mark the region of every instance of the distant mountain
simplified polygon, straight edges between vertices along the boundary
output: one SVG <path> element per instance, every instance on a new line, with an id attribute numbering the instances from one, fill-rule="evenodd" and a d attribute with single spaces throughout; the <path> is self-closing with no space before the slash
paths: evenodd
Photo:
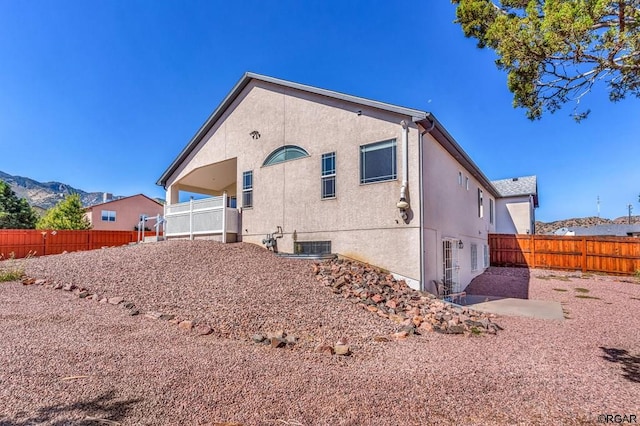
<path id="1" fill-rule="evenodd" d="M 91 192 L 89 193 L 60 182 L 40 182 L 26 177 L 10 175 L 0 171 L 0 179 L 8 184 L 18 197 L 25 198 L 30 205 L 38 209 L 48 209 L 54 206 L 61 200 L 68 195 L 73 194 L 79 194 L 82 202 L 84 206 L 94 205 L 103 201 L 103 192 Z M 114 200 L 122 197 L 113 197 Z"/>
<path id="2" fill-rule="evenodd" d="M 615 219 L 600 218 L 592 216 L 593 217 L 576 218 L 561 220 L 547 223 L 536 221 L 536 234 L 551 234 L 560 228 L 577 227 L 589 227 L 597 225 L 612 224 L 629 224 L 629 216 L 619 217 Z M 631 223 L 633 224 L 640 223 L 640 216 L 631 216 Z"/>

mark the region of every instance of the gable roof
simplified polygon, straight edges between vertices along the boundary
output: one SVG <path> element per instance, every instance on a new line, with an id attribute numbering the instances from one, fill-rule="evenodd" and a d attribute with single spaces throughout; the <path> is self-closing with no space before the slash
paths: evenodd
<path id="1" fill-rule="evenodd" d="M 191 153 L 206 134 L 223 115 L 244 89 L 253 80 L 257 80 L 327 97 L 411 117 L 412 121 L 421 125 L 424 129 L 437 130 L 432 133 L 439 143 L 479 180 L 494 196 L 498 198 L 499 194 L 488 179 L 468 156 L 460 146 L 431 113 L 350 95 L 338 92 L 275 78 L 250 72 L 246 72 L 191 139 L 185 147 L 158 180 L 156 184 L 165 187 L 168 180 L 181 164 Z"/>
<path id="2" fill-rule="evenodd" d="M 148 199 L 149 200 L 154 202 L 161 206 L 163 206 L 163 204 L 154 199 L 151 198 L 143 194 L 138 194 L 134 195 L 120 198 L 114 200 L 110 200 L 105 202 L 99 203 L 89 206 L 85 207 L 85 210 L 90 210 L 94 208 L 95 207 L 103 206 L 108 204 L 125 200 L 136 197 L 141 196 Z"/>
<path id="3" fill-rule="evenodd" d="M 534 203 L 535 207 L 539 207 L 538 203 L 537 184 L 537 178 L 534 174 L 533 176 L 517 177 L 492 181 L 493 186 L 497 189 L 501 197 L 506 197 L 525 196 L 532 195 L 534 198 Z"/>

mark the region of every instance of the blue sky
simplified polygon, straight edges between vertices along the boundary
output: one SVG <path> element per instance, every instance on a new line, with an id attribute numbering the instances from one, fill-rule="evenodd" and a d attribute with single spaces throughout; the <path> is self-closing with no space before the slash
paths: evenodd
<path id="1" fill-rule="evenodd" d="M 537 174 L 540 198 L 537 219 L 545 221 L 597 215 L 596 197 L 600 196 L 602 217 L 626 216 L 629 203 L 639 215 L 638 196 L 640 192 L 640 100 L 628 99 L 613 105 L 602 88 L 592 93 L 581 102 L 593 111 L 588 119 L 577 125 L 570 117 L 571 105 L 534 123 L 527 119 L 523 110 L 513 110 L 504 74 L 495 68 L 493 52 L 479 49 L 453 22 L 456 8 L 447 1 L 224 1 L 107 0 L 101 1 L 0 0 L 0 171 L 44 181 L 60 181 L 86 191 L 105 191 L 120 195 L 145 194 L 164 198 L 164 191 L 154 183 L 246 70 L 434 113 L 490 179 Z"/>

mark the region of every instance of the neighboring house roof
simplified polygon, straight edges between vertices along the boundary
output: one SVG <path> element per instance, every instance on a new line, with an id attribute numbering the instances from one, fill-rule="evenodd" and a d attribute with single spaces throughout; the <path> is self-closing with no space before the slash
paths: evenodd
<path id="1" fill-rule="evenodd" d="M 568 227 L 562 227 L 552 232 L 553 235 L 561 236 L 570 235 L 574 235 L 572 230 L 571 232 Z"/>
<path id="2" fill-rule="evenodd" d="M 132 198 L 141 196 L 148 199 L 149 200 L 154 202 L 161 206 L 163 206 L 163 204 L 154 199 L 151 198 L 143 194 L 138 194 L 134 195 L 120 198 L 113 200 L 111 200 L 86 207 L 85 210 L 91 210 L 95 207 L 102 207 L 107 205 L 111 203 L 118 202 Z"/>
<path id="3" fill-rule="evenodd" d="M 166 183 L 172 175 L 195 148 L 202 139 L 222 116 L 249 83 L 253 80 L 257 80 L 327 97 L 391 112 L 410 117 L 416 123 L 420 124 L 425 130 L 430 132 L 438 142 L 496 197 L 500 195 L 488 179 L 435 117 L 432 113 L 381 102 L 284 80 L 253 73 L 247 71 L 206 121 L 159 179 L 156 184 L 166 187 Z"/>
<path id="4" fill-rule="evenodd" d="M 497 190 L 502 198 L 533 195 L 534 201 L 534 206 L 539 208 L 537 189 L 537 176 L 532 176 L 516 177 L 491 181 L 493 185 Z"/>
<path id="5" fill-rule="evenodd" d="M 604 224 L 600 225 L 596 225 L 589 227 L 569 227 L 568 230 L 574 232 L 576 236 L 627 236 L 640 235 L 640 224 Z"/>

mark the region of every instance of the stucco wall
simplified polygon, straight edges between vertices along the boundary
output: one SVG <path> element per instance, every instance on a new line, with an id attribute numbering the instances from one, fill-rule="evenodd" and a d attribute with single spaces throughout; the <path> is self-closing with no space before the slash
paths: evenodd
<path id="1" fill-rule="evenodd" d="M 87 216 L 92 224 L 93 229 L 98 230 L 124 230 L 131 231 L 138 224 L 140 214 L 145 214 L 149 216 L 163 215 L 163 206 L 146 197 L 140 195 L 130 197 L 101 204 L 94 206 L 87 212 Z M 116 222 L 102 221 L 101 216 L 103 210 L 116 211 Z M 148 221 L 146 226 L 153 230 L 154 221 Z"/>
<path id="2" fill-rule="evenodd" d="M 502 198 L 498 200 L 497 207 L 498 226 L 496 230 L 497 233 L 514 234 L 529 234 L 533 232 L 532 228 L 534 219 L 533 214 L 533 207 L 529 196 L 516 197 Z"/>
<path id="3" fill-rule="evenodd" d="M 277 225 L 282 227 L 285 236 L 278 240 L 279 250 L 292 253 L 294 231 L 298 241 L 332 241 L 332 252 L 366 261 L 415 280 L 420 278 L 420 250 L 418 188 L 418 130 L 411 122 L 411 118 L 254 80 L 247 86 L 222 118 L 168 181 L 167 198 L 175 203 L 181 179 L 200 167 L 237 157 L 236 175 L 238 206 L 242 207 L 242 172 L 253 171 L 253 207 L 242 210 L 242 241 L 260 244 L 266 234 L 275 232 Z M 360 145 L 396 138 L 396 163 L 398 178 L 392 181 L 360 185 Z M 402 128 L 399 122 L 403 119 L 410 123 L 409 146 L 408 194 L 412 207 L 409 223 L 403 221 L 396 206 L 400 192 L 402 172 Z M 336 199 L 321 200 L 321 155 L 329 152 L 336 152 Z M 284 145 L 298 145 L 309 153 L 308 157 L 262 167 L 264 160 L 271 152 Z M 251 138 L 252 131 L 260 132 L 260 139 Z"/>
<path id="4" fill-rule="evenodd" d="M 431 280 L 440 281 L 443 277 L 443 253 L 442 242 L 445 237 L 463 241 L 463 248 L 458 250 L 459 272 L 459 280 L 462 288 L 466 287 L 474 277 L 483 272 L 483 246 L 488 244 L 488 234 L 495 231 L 496 216 L 490 224 L 490 215 L 489 200 L 495 198 L 475 178 L 430 135 L 425 135 L 423 145 L 424 149 L 423 153 L 425 166 L 424 175 L 424 197 L 425 227 L 424 231 L 425 251 L 425 284 L 429 284 Z M 478 268 L 475 272 L 471 270 L 471 246 L 474 242 L 478 248 Z M 478 188 L 483 190 L 484 209 L 482 219 L 478 215 Z M 461 185 L 458 178 L 461 171 L 462 179 Z M 465 184 L 469 178 L 469 189 Z"/>

